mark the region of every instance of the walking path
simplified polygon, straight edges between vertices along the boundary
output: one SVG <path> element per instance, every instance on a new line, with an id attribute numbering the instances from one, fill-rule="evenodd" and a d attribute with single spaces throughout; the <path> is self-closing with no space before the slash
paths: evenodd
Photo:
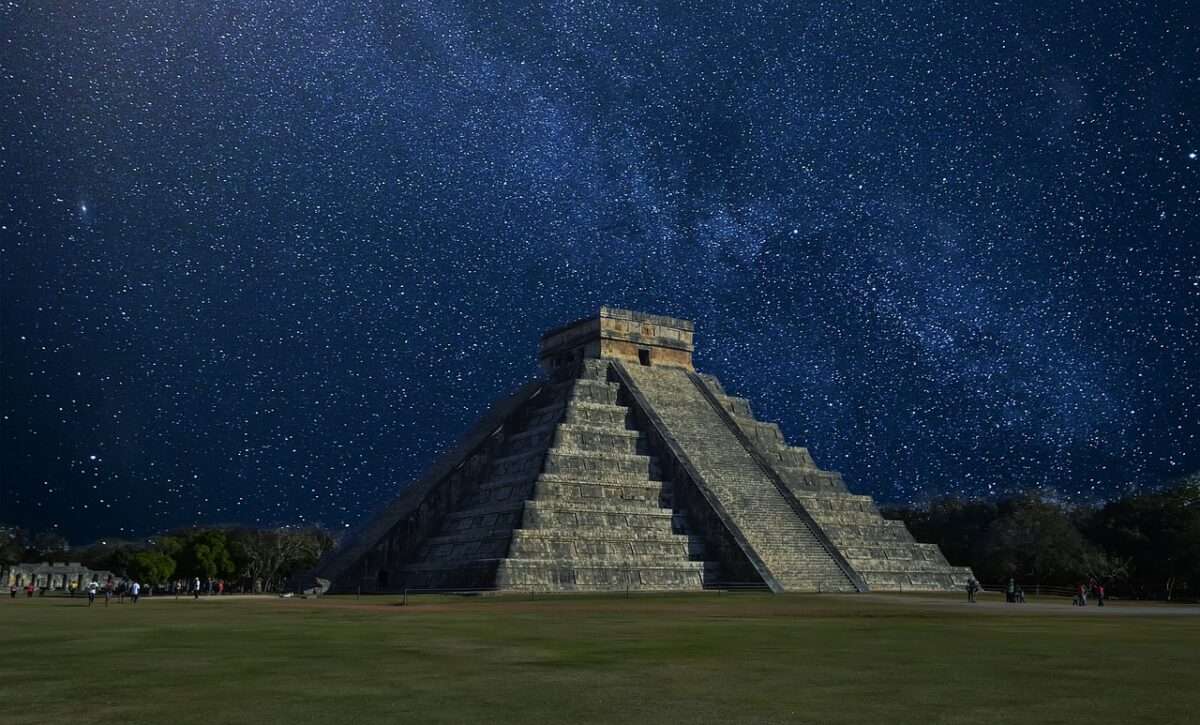
<path id="1" fill-rule="evenodd" d="M 965 609 L 1012 615 L 1043 613 L 1055 615 L 1094 616 L 1200 616 L 1200 605 L 1190 604 L 1173 604 L 1152 602 L 1107 600 L 1104 607 L 1098 607 L 1091 599 L 1086 607 L 1073 606 L 1068 598 L 1050 598 L 1032 599 L 1023 604 L 1007 604 L 999 593 L 980 594 L 977 603 L 968 603 L 964 594 L 956 598 L 934 595 L 908 594 L 869 593 L 845 597 L 857 603 L 904 604 L 921 608 L 932 607 L 950 609 Z"/>

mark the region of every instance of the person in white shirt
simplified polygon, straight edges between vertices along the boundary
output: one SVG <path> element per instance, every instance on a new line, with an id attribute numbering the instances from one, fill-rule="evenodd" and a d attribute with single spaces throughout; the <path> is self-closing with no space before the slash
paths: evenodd
<path id="1" fill-rule="evenodd" d="M 137 603 L 140 594 L 141 586 L 138 582 L 134 581 L 131 586 L 132 603 L 135 604 Z"/>

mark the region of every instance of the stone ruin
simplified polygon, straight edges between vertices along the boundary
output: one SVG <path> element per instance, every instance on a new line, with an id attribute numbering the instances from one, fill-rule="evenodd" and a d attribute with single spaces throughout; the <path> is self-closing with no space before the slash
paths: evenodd
<path id="1" fill-rule="evenodd" d="M 852 494 L 838 473 L 819 469 L 807 449 L 789 445 L 777 425 L 756 420 L 746 399 L 729 395 L 715 378 L 693 370 L 694 325 L 689 321 L 602 306 L 598 314 L 544 334 L 539 355 L 547 375 L 496 404 L 453 449 L 319 565 L 314 575 L 331 581 L 332 592 L 383 592 L 410 589 L 486 589 L 552 591 L 693 590 L 737 584 L 764 586 L 775 592 L 834 592 L 961 589 L 972 574 L 968 568 L 950 566 L 936 545 L 917 543 L 902 522 L 883 519 L 870 496 Z"/>

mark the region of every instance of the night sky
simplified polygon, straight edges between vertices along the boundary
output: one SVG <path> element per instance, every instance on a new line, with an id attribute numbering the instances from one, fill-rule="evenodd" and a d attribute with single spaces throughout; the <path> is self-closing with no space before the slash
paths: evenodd
<path id="1" fill-rule="evenodd" d="M 539 333 L 609 304 L 696 320 L 698 364 L 846 479 L 854 491 L 898 503 L 952 492 L 977 497 L 1039 486 L 1070 500 L 1095 500 L 1200 470 L 1200 12 L 1187 2 L 820 3 L 554 4 L 97 0 L 4 4 L 0 10 L 0 259 L 2 279 L 0 522 L 58 530 L 79 543 L 101 535 L 135 537 L 190 523 L 353 524 L 413 478 L 495 401 L 535 375 Z"/>

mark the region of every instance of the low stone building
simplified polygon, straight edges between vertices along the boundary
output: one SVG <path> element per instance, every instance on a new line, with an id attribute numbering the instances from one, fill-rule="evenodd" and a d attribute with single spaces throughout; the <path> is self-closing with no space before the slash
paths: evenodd
<path id="1" fill-rule="evenodd" d="M 93 581 L 103 583 L 115 577 L 111 572 L 104 570 L 92 570 L 78 562 L 43 562 L 39 563 L 21 563 L 9 566 L 0 577 L 3 582 L 3 588 L 7 589 L 14 585 L 21 589 L 31 583 L 38 589 L 60 590 L 65 591 L 71 589 L 81 590 Z"/>

